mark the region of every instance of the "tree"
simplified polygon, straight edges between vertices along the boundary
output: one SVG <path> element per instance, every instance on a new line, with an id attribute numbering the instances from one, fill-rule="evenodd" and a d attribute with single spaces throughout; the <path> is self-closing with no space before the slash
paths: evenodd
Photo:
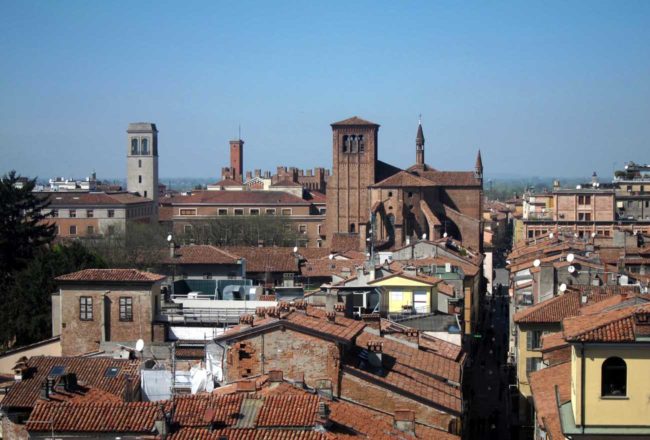
<path id="1" fill-rule="evenodd" d="M 25 267 L 40 248 L 52 241 L 55 235 L 55 226 L 45 221 L 50 216 L 42 211 L 49 206 L 49 198 L 40 198 L 32 192 L 36 183 L 35 179 L 25 179 L 17 175 L 15 171 L 11 171 L 0 179 L 0 287 L 3 293 L 6 289 L 16 271 Z"/>
<path id="2" fill-rule="evenodd" d="M 54 278 L 64 274 L 90 268 L 102 268 L 106 266 L 103 260 L 76 241 L 68 245 L 56 245 L 51 248 L 41 250 L 28 264 L 25 268 L 17 273 L 12 287 L 7 298 L 6 310 L 11 311 L 0 324 L 4 346 L 13 345 L 21 346 L 51 337 L 51 295 L 59 289 Z"/>

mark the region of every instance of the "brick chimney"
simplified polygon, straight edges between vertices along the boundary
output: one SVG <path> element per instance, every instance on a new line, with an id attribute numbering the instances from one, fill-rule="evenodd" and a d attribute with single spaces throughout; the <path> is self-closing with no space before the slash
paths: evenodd
<path id="1" fill-rule="evenodd" d="M 325 427 L 329 426 L 330 422 L 329 418 L 330 414 L 330 410 L 328 404 L 322 401 L 320 401 L 318 405 L 318 423 L 323 426 Z"/>
<path id="2" fill-rule="evenodd" d="M 336 312 L 334 311 L 327 311 L 326 313 L 326 317 L 329 322 L 335 322 L 336 314 Z"/>
<path id="3" fill-rule="evenodd" d="M 254 316 L 251 314 L 244 314 L 239 317 L 239 321 L 240 325 L 244 326 L 248 326 L 252 327 L 254 324 Z"/>
<path id="4" fill-rule="evenodd" d="M 253 392 L 257 391 L 257 387 L 255 381 L 256 380 L 244 380 L 236 382 L 236 391 L 239 392 L 244 392 L 248 393 L 249 392 Z"/>
<path id="5" fill-rule="evenodd" d="M 368 361 L 370 365 L 377 368 L 381 368 L 383 365 L 382 355 L 383 349 L 383 341 L 374 340 L 376 341 L 368 341 L 367 345 L 368 357 Z"/>
<path id="6" fill-rule="evenodd" d="M 326 312 L 335 312 L 335 305 L 337 302 L 337 293 L 334 293 L 328 292 L 325 297 L 325 308 Z"/>
<path id="7" fill-rule="evenodd" d="M 396 408 L 394 416 L 394 428 L 402 432 L 407 433 L 413 435 L 415 434 L 415 415 L 413 410 L 397 410 Z"/>
<path id="8" fill-rule="evenodd" d="M 272 370 L 268 372 L 268 378 L 269 382 L 283 382 L 283 371 L 281 370 Z"/>

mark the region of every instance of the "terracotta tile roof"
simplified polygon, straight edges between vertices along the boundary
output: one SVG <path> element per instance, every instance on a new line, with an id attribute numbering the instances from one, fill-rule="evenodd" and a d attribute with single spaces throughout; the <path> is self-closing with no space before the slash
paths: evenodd
<path id="1" fill-rule="evenodd" d="M 352 250 L 359 251 L 359 236 L 355 234 L 335 233 L 332 237 L 332 242 L 330 245 L 332 252 L 344 252 Z"/>
<path id="2" fill-rule="evenodd" d="M 83 387 L 96 388 L 105 392 L 121 397 L 123 396 L 127 381 L 127 377 L 131 378 L 133 388 L 139 388 L 140 378 L 139 363 L 127 360 L 107 358 L 58 357 L 38 356 L 28 359 L 28 377 L 17 383 L 10 389 L 2 402 L 2 407 L 33 408 L 40 395 L 40 391 L 42 384 L 55 366 L 61 366 L 66 374 L 71 373 L 76 374 L 78 384 Z M 105 372 L 111 367 L 117 367 L 118 371 L 116 377 L 106 377 Z"/>
<path id="3" fill-rule="evenodd" d="M 590 314 L 571 318 L 563 320 L 563 335 L 568 342 L 635 342 L 637 335 L 645 335 L 650 332 L 649 324 L 641 324 L 638 317 L 646 317 L 647 320 L 650 313 L 650 304 L 646 304 L 640 305 L 636 305 L 614 310 L 599 314 Z"/>
<path id="4" fill-rule="evenodd" d="M 461 269 L 466 276 L 474 276 L 479 273 L 481 267 L 468 261 L 459 261 L 456 259 L 439 256 L 437 257 L 428 257 L 419 259 L 403 261 L 402 264 L 409 265 L 413 265 L 417 267 L 422 267 L 434 265 L 439 266 L 444 266 L 447 262 L 453 267 L 457 267 Z"/>
<path id="5" fill-rule="evenodd" d="M 151 434 L 156 419 L 162 419 L 164 415 L 157 402 L 133 402 L 78 404 L 63 403 L 39 402 L 34 408 L 26 425 L 27 430 L 33 432 L 80 432 L 142 433 Z"/>
<path id="6" fill-rule="evenodd" d="M 381 338 L 382 345 L 383 371 L 377 374 L 364 368 L 359 364 L 357 359 L 346 359 L 344 371 L 367 380 L 409 395 L 415 395 L 449 411 L 460 413 L 462 409 L 460 389 L 448 383 L 448 381 L 460 383 L 462 364 L 432 353 L 414 348 L 404 343 L 385 338 Z M 368 342 L 378 340 L 378 336 L 365 332 L 357 337 L 356 343 L 359 348 L 366 349 Z"/>
<path id="7" fill-rule="evenodd" d="M 256 247 L 232 246 L 219 248 L 229 254 L 246 259 L 246 272 L 276 272 L 287 273 L 292 272 L 297 273 L 299 270 L 298 263 L 292 247 Z"/>
<path id="8" fill-rule="evenodd" d="M 519 324 L 524 323 L 559 323 L 565 318 L 578 315 L 582 307 L 604 300 L 612 296 L 620 295 L 618 288 L 598 288 L 594 286 L 588 296 L 587 304 L 581 304 L 581 298 L 582 294 L 578 291 L 567 290 L 564 294 L 534 305 L 518 312 L 514 316 L 514 322 Z"/>
<path id="9" fill-rule="evenodd" d="M 462 349 L 460 346 L 441 339 L 418 331 L 418 344 L 421 350 L 432 352 L 438 355 L 454 361 L 460 361 L 463 354 Z M 388 334 L 397 337 L 403 336 L 416 330 L 410 327 L 382 318 L 380 324 L 382 334 Z M 410 338 L 405 339 L 410 341 Z"/>
<path id="10" fill-rule="evenodd" d="M 176 408 L 174 420 L 184 427 L 204 427 L 210 423 L 215 423 L 222 426 L 231 426 L 237 423 L 240 417 L 240 407 L 246 395 L 242 394 L 234 394 L 224 395 L 212 393 L 214 394 L 200 394 L 188 396 L 178 396 L 175 401 L 176 403 Z"/>
<path id="11" fill-rule="evenodd" d="M 341 260 L 325 258 L 324 259 L 314 260 L 310 260 L 301 266 L 301 274 L 305 277 L 330 277 L 334 274 L 341 274 L 344 269 L 348 269 L 350 274 L 354 274 L 356 267 L 363 266 L 365 259 Z"/>
<path id="12" fill-rule="evenodd" d="M 406 171 L 401 171 L 373 185 L 374 188 L 390 188 L 413 187 L 430 187 L 434 184 L 429 180 L 418 176 Z"/>
<path id="13" fill-rule="evenodd" d="M 568 346 L 568 344 L 564 337 L 563 333 L 561 331 L 543 335 L 542 340 L 542 345 L 541 352 L 547 352 L 552 351 L 556 349 Z"/>
<path id="14" fill-rule="evenodd" d="M 326 338 L 333 338 L 340 341 L 347 342 L 352 342 L 353 338 L 362 331 L 365 326 L 365 322 L 352 319 L 346 318 L 337 314 L 332 322 L 327 318 L 325 311 L 315 307 L 308 306 L 306 310 L 294 310 L 282 315 L 280 317 L 266 316 L 262 318 L 254 316 L 253 327 L 246 325 L 237 325 L 216 338 L 219 340 L 226 340 L 240 336 L 244 333 L 262 328 L 274 328 L 281 325 L 300 331 L 305 331 L 319 334 Z"/>
<path id="15" fill-rule="evenodd" d="M 391 176 L 403 170 L 392 165 L 377 159 L 375 169 L 375 179 L 377 182 L 382 181 Z"/>
<path id="16" fill-rule="evenodd" d="M 235 186 L 239 187 L 243 186 L 243 183 L 229 178 L 225 178 L 213 184 L 212 185 L 212 186 L 231 187 L 235 187 Z"/>
<path id="17" fill-rule="evenodd" d="M 240 191 L 209 191 L 196 191 L 189 195 L 183 195 L 175 196 L 165 200 L 165 204 L 171 204 L 172 206 L 181 205 L 264 205 L 274 206 L 275 205 L 309 205 L 310 202 L 294 195 L 283 191 L 268 191 L 264 190 Z"/>
<path id="18" fill-rule="evenodd" d="M 168 257 L 164 260 L 165 263 L 182 264 L 236 264 L 239 257 L 228 252 L 221 248 L 210 245 L 190 245 L 188 246 L 183 246 L 175 250 L 175 256 L 173 260 L 169 258 L 169 253 L 164 254 Z"/>
<path id="19" fill-rule="evenodd" d="M 394 428 L 393 421 L 393 416 L 360 406 L 339 400 L 329 402 L 329 406 L 331 411 L 330 418 L 334 423 L 352 429 L 366 438 L 372 439 L 383 440 L 418 438 L 436 440 L 460 440 L 458 436 L 431 427 L 416 423 L 415 428 L 415 436 L 408 435 Z"/>
<path id="20" fill-rule="evenodd" d="M 182 428 L 168 437 L 171 440 L 219 440 L 226 438 L 229 440 L 323 440 L 335 438 L 325 433 L 312 430 L 267 429 L 257 429 L 253 428 L 243 429 L 218 429 L 210 431 L 204 428 Z"/>
<path id="21" fill-rule="evenodd" d="M 78 281 L 83 282 L 155 282 L 165 279 L 165 276 L 148 272 L 145 272 L 134 269 L 87 269 L 67 274 L 56 277 L 55 280 L 61 282 L 74 282 Z"/>
<path id="22" fill-rule="evenodd" d="M 561 404 L 571 399 L 571 363 L 567 362 L 530 373 L 530 385 L 534 402 L 538 424 L 543 427 L 552 440 L 565 438 L 562 432 L 556 394 L 557 388 Z"/>
<path id="23" fill-rule="evenodd" d="M 412 281 L 422 282 L 431 286 L 437 285 L 442 282 L 442 279 L 435 277 L 422 274 L 418 274 L 416 275 L 407 273 L 406 271 L 399 271 L 374 280 L 367 283 L 370 285 L 373 285 L 386 280 L 397 277 L 406 279 Z"/>
<path id="24" fill-rule="evenodd" d="M 322 203 L 326 203 L 326 195 L 321 192 L 313 190 L 308 190 L 305 195 L 305 199 L 312 201 L 312 203 L 316 203 L 320 204 Z"/>
<path id="25" fill-rule="evenodd" d="M 115 206 L 117 207 L 132 204 L 151 203 L 151 199 L 144 198 L 131 193 L 123 192 L 110 193 L 100 192 L 40 192 L 35 195 L 44 198 L 49 197 L 51 203 L 50 207 L 54 208 L 72 206 Z"/>
<path id="26" fill-rule="evenodd" d="M 261 408 L 256 421 L 257 427 L 300 427 L 313 426 L 317 423 L 319 399 L 317 395 L 305 394 L 289 394 L 273 395 L 269 396 L 264 399 L 264 406 Z"/>
<path id="27" fill-rule="evenodd" d="M 407 170 L 432 182 L 431 185 L 442 186 L 482 186 L 480 179 L 478 179 L 473 171 L 445 171 L 425 170 L 419 169 L 416 167 L 412 167 Z"/>
<path id="28" fill-rule="evenodd" d="M 331 126 L 374 126 L 379 127 L 379 125 L 375 123 L 362 119 L 357 116 L 353 116 L 344 120 L 332 123 Z"/>

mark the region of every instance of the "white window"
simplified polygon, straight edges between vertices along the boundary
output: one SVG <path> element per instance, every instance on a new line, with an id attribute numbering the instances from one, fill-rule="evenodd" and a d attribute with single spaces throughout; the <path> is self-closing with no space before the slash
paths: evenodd
<path id="1" fill-rule="evenodd" d="M 414 291 L 414 305 L 416 313 L 428 313 L 427 306 L 427 291 Z"/>
<path id="2" fill-rule="evenodd" d="M 396 301 L 394 302 L 399 302 L 403 301 L 403 292 L 401 291 L 390 291 L 390 300 L 391 302 Z"/>

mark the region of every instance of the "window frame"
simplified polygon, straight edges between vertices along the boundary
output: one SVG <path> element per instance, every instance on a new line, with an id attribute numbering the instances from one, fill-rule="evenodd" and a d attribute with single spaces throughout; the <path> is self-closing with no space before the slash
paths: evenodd
<path id="1" fill-rule="evenodd" d="M 133 296 L 119 296 L 119 322 L 133 322 Z"/>
<path id="2" fill-rule="evenodd" d="M 91 296 L 79 296 L 79 317 L 80 321 L 94 321 L 93 299 Z"/>
<path id="3" fill-rule="evenodd" d="M 76 218 L 76 209 L 69 209 L 69 218 Z"/>
<path id="4" fill-rule="evenodd" d="M 74 236 L 78 235 L 77 234 L 77 226 L 75 225 L 70 225 L 69 228 L 69 235 Z M 74 233 L 73 231 L 74 229 Z"/>
<path id="5" fill-rule="evenodd" d="M 108 209 L 107 212 L 107 217 L 110 218 L 114 218 L 115 216 L 115 210 L 113 209 Z"/>
<path id="6" fill-rule="evenodd" d="M 627 389 L 627 364 L 623 358 L 617 356 L 613 356 L 608 358 L 601 364 L 601 388 L 600 397 L 604 399 L 613 398 L 613 399 L 620 398 L 628 398 Z M 612 377 L 618 370 L 621 375 L 622 373 L 622 389 L 612 390 L 612 388 L 615 384 Z M 605 393 L 606 385 L 609 385 L 610 391 Z M 608 377 L 606 377 L 606 370 L 607 368 Z M 616 391 L 622 392 L 618 395 Z M 621 377 L 616 378 L 620 381 Z M 609 379 L 607 383 L 605 379 Z M 611 365 L 615 363 L 618 365 Z"/>

